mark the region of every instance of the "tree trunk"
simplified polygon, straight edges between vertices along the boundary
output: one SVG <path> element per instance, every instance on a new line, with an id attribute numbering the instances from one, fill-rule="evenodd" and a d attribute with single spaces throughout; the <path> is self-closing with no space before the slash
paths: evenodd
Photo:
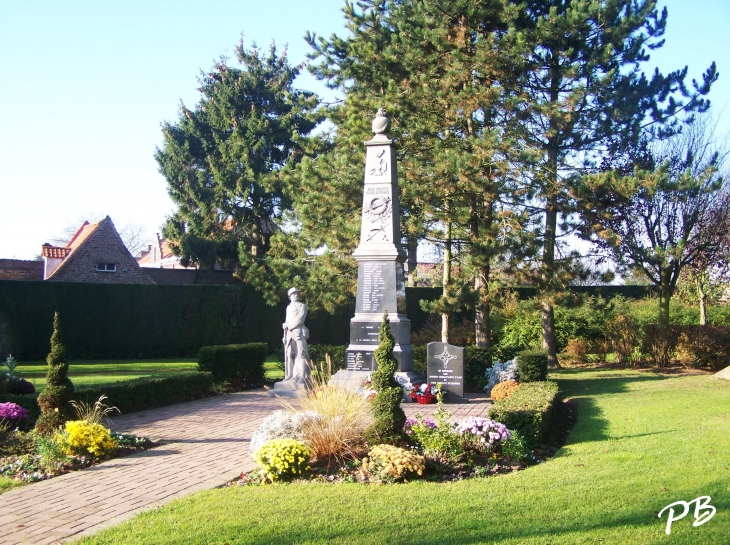
<path id="1" fill-rule="evenodd" d="M 489 267 L 486 267 L 487 271 L 478 273 L 475 279 L 475 291 L 477 294 L 477 302 L 475 312 L 475 345 L 481 347 L 491 347 L 491 309 L 489 288 L 487 280 L 489 277 Z"/>
<path id="2" fill-rule="evenodd" d="M 542 334 L 543 348 L 548 352 L 548 366 L 559 367 L 557 353 L 552 296 L 554 288 L 553 283 L 555 272 L 555 255 L 557 235 L 557 224 L 558 210 L 557 206 L 559 149 L 559 129 L 557 119 L 551 115 L 549 140 L 547 147 L 547 160 L 545 196 L 545 235 L 544 239 L 541 287 L 542 294 L 541 311 Z M 561 70 L 558 52 L 553 50 L 550 83 L 550 104 L 557 104 L 560 98 Z"/>
<path id="3" fill-rule="evenodd" d="M 448 291 L 451 283 L 451 244 L 451 223 L 447 220 L 446 225 L 444 252 L 443 277 L 442 285 L 443 287 L 443 296 L 445 299 L 448 295 Z M 441 342 L 448 343 L 450 330 L 449 315 L 448 311 L 447 312 L 442 313 L 442 325 Z"/>
<path id="4" fill-rule="evenodd" d="M 698 275 L 695 279 L 699 301 L 700 315 L 700 325 L 706 325 L 707 317 L 707 295 L 704 291 L 702 279 L 702 275 Z"/>
<path id="5" fill-rule="evenodd" d="M 669 319 L 669 306 L 671 297 L 671 293 L 667 286 L 660 286 L 659 309 L 659 330 L 654 349 L 656 364 L 660 367 L 665 367 L 669 364 L 670 354 Z"/>
<path id="6" fill-rule="evenodd" d="M 408 268 L 407 277 L 407 287 L 415 287 L 417 266 L 417 252 L 418 242 L 417 238 L 413 237 L 408 239 L 408 249 L 407 264 Z"/>
<path id="7" fill-rule="evenodd" d="M 548 366 L 553 367 L 560 367 L 558 362 L 553 307 L 550 297 L 552 280 L 554 273 L 554 262 L 557 222 L 557 210 L 555 200 L 552 196 L 547 202 L 545 219 L 546 223 L 545 230 L 545 239 L 543 251 L 542 294 L 541 310 L 542 342 L 543 348 L 548 352 Z"/>

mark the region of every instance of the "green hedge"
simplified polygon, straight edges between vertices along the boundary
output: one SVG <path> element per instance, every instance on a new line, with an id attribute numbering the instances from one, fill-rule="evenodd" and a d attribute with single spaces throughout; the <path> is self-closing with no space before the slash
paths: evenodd
<path id="1" fill-rule="evenodd" d="M 285 300 L 276 306 L 269 306 L 252 286 L 238 285 L 171 285 L 105 284 L 0 280 L 0 325 L 4 336 L 2 350 L 6 350 L 22 361 L 44 359 L 49 352 L 54 312 L 59 311 L 63 338 L 69 359 L 121 359 L 194 357 L 202 346 L 264 342 L 280 347 L 286 304 Z M 349 336 L 349 319 L 354 313 L 354 305 L 331 315 L 324 312 L 310 312 L 307 322 L 311 343 L 345 344 Z"/>
<path id="2" fill-rule="evenodd" d="M 540 349 L 530 349 L 519 352 L 517 356 L 518 374 L 520 383 L 535 382 L 541 382 L 547 380 L 548 356 L 547 351 Z"/>
<path id="3" fill-rule="evenodd" d="M 103 395 L 108 396 L 104 403 L 109 406 L 116 406 L 122 414 L 162 407 L 215 395 L 213 388 L 213 377 L 211 373 L 189 372 L 165 377 L 144 377 L 97 388 L 83 388 L 74 393 L 73 400 L 92 404 Z M 22 425 L 23 430 L 32 428 L 40 414 L 37 398 L 38 394 L 18 395 L 0 395 L 0 403 L 13 402 L 31 411 L 30 418 Z"/>
<path id="4" fill-rule="evenodd" d="M 264 343 L 251 343 L 247 344 L 238 344 L 200 347 L 198 366 L 201 372 L 210 372 L 216 381 L 229 381 L 234 380 L 238 381 L 255 382 L 264 381 L 264 371 L 263 364 L 269 352 L 268 344 Z"/>
<path id="5" fill-rule="evenodd" d="M 331 358 L 333 375 L 337 371 L 346 368 L 346 356 L 345 358 L 346 345 L 316 344 L 309 344 L 308 347 L 309 356 L 315 367 L 319 368 L 320 364 L 326 369 L 326 362 L 325 355 L 329 354 Z"/>
<path id="6" fill-rule="evenodd" d="M 539 382 L 522 383 L 517 390 L 505 399 L 495 402 L 489 412 L 489 417 L 506 425 L 508 429 L 519 432 L 524 438 L 529 448 L 533 448 L 545 440 L 556 410 L 558 395 L 558 384 L 550 381 Z"/>
<path id="7" fill-rule="evenodd" d="M 110 406 L 116 406 L 122 414 L 161 407 L 207 397 L 214 395 L 213 388 L 213 378 L 211 373 L 188 372 L 166 377 L 145 377 L 128 381 L 119 382 L 115 385 L 96 388 L 86 388 L 78 390 L 74 395 L 74 400 L 93 404 L 102 395 L 108 396 L 104 403 Z"/>

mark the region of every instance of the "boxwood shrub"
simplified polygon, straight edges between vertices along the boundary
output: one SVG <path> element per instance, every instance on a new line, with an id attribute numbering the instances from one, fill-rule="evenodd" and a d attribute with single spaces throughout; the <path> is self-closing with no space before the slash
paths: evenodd
<path id="1" fill-rule="evenodd" d="M 509 396 L 495 403 L 489 411 L 489 417 L 506 425 L 508 429 L 516 431 L 522 435 L 528 447 L 533 448 L 545 440 L 557 406 L 558 387 L 557 383 L 550 381 L 521 383 L 518 389 Z"/>
<path id="2" fill-rule="evenodd" d="M 93 404 L 102 395 L 108 396 L 104 403 L 109 406 L 116 406 L 122 414 L 143 410 L 161 407 L 207 397 L 213 395 L 213 378 L 211 373 L 189 372 L 172 375 L 168 377 L 146 377 L 120 382 L 112 386 L 108 385 L 97 388 L 89 388 L 79 389 L 73 396 L 75 400 Z"/>
<path id="3" fill-rule="evenodd" d="M 541 349 L 528 349 L 518 353 L 517 358 L 519 382 L 522 383 L 542 381 L 546 381 L 547 377 L 548 355 L 546 351 Z"/>
<path id="4" fill-rule="evenodd" d="M 236 344 L 200 347 L 198 366 L 200 371 L 212 373 L 214 381 L 238 381 L 253 382 L 264 381 L 264 369 L 263 364 L 268 354 L 269 350 L 266 343 L 251 343 L 247 344 Z"/>

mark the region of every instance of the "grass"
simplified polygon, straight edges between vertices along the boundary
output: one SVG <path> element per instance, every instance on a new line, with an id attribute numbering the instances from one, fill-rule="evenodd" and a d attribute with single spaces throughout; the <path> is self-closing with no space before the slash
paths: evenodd
<path id="1" fill-rule="evenodd" d="M 275 355 L 271 355 L 266 358 L 264 365 L 265 377 L 268 380 L 279 380 L 284 378 L 283 363 L 279 361 L 279 357 Z"/>
<path id="2" fill-rule="evenodd" d="M 27 483 L 9 478 L 4 476 L 0 476 L 0 494 L 9 490 L 22 486 Z"/>
<path id="3" fill-rule="evenodd" d="M 178 360 L 141 360 L 137 361 L 119 360 L 83 360 L 70 362 L 69 371 L 69 377 L 77 388 L 112 385 L 116 382 L 151 376 L 168 376 L 172 374 L 197 370 L 197 359 L 180 359 Z M 23 378 L 34 384 L 35 388 L 39 392 L 46 388 L 45 379 L 48 368 L 47 364 L 41 360 L 36 362 L 25 362 L 17 368 Z"/>
<path id="4" fill-rule="evenodd" d="M 143 544 L 248 543 L 332 543 L 505 544 L 564 545 L 589 543 L 642 544 L 725 544 L 730 533 L 730 382 L 699 376 L 669 378 L 636 371 L 594 370 L 570 370 L 554 373 L 564 395 L 576 401 L 579 418 L 566 444 L 549 462 L 515 473 L 491 478 L 439 484 L 420 481 L 394 486 L 304 484 L 225 488 L 198 493 L 142 515 L 79 542 L 85 545 L 133 543 Z M 665 535 L 666 516 L 658 518 L 656 513 L 675 500 L 689 501 L 703 495 L 710 495 L 718 513 L 703 526 L 692 527 L 692 515 L 673 524 L 671 536 Z"/>

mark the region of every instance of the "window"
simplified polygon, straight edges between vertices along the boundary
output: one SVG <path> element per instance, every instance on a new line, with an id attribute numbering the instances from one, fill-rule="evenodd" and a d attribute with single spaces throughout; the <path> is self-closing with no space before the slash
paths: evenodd
<path id="1" fill-rule="evenodd" d="M 97 263 L 96 266 L 96 271 L 101 272 L 116 272 L 116 264 L 112 263 Z"/>

